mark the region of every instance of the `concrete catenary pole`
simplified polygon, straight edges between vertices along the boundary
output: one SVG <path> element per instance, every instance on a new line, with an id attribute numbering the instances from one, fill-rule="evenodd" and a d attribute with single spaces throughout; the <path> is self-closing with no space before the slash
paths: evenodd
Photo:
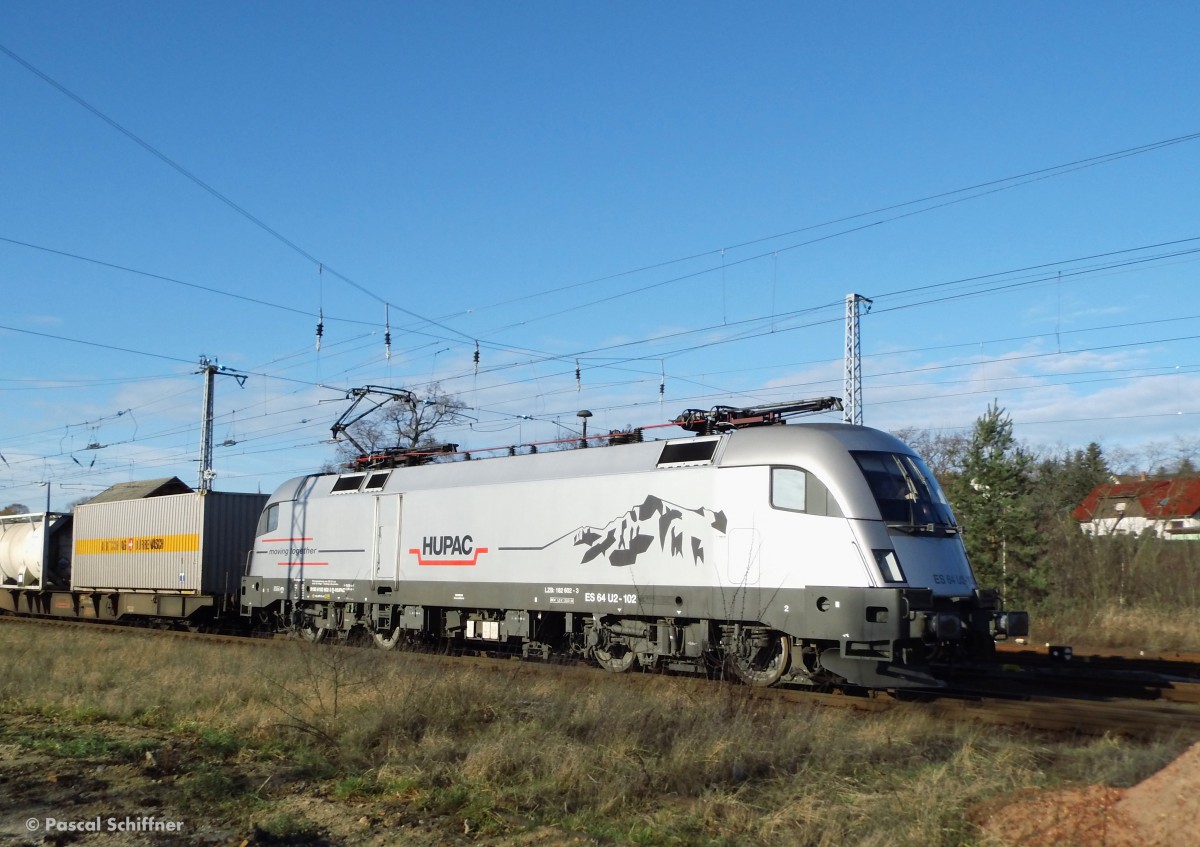
<path id="1" fill-rule="evenodd" d="M 248 375 L 239 373 L 223 366 L 218 366 L 215 360 L 210 360 L 204 356 L 200 356 L 200 369 L 196 373 L 204 374 L 204 388 L 202 410 L 202 426 L 200 450 L 198 490 L 210 491 L 216 474 L 213 468 L 213 437 L 215 376 L 220 373 L 234 377 L 243 388 Z"/>

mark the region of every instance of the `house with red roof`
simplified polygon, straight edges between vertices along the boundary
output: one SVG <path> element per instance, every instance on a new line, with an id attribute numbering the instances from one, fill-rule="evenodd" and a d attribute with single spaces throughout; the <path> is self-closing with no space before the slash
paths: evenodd
<path id="1" fill-rule="evenodd" d="M 1129 534 L 1138 535 L 1148 531 L 1161 538 L 1200 540 L 1200 477 L 1156 480 L 1145 479 L 1131 482 L 1117 482 L 1097 486 L 1071 514 L 1080 522 L 1083 533 L 1093 535 Z"/>

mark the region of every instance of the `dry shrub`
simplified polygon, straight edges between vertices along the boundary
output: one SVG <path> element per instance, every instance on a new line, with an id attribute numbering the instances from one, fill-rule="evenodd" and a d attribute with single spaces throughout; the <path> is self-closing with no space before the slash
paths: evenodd
<path id="1" fill-rule="evenodd" d="M 1071 644 L 1086 648 L 1138 649 L 1150 652 L 1200 650 L 1200 613 L 1182 614 L 1176 609 L 1143 605 L 1134 607 L 1111 603 L 1105 605 L 1048 610 L 1036 616 L 1032 634 L 1037 641 L 1060 644 Z"/>
<path id="2" fill-rule="evenodd" d="M 1162 539 L 1149 535 L 1084 536 L 1075 520 L 1066 520 L 1047 528 L 1047 557 L 1042 567 L 1049 588 L 1045 599 L 1031 610 L 1034 637 L 1041 641 L 1118 648 L 1200 650 L 1200 579 L 1200 542 Z"/>

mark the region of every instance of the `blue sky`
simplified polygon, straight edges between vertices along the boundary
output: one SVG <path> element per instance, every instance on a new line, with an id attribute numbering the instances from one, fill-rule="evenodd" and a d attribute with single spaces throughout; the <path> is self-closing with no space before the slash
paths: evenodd
<path id="1" fill-rule="evenodd" d="M 217 488 L 265 491 L 332 458 L 329 432 L 350 387 L 379 383 L 422 392 L 434 380 L 468 404 L 471 421 L 443 435 L 471 449 L 569 436 L 580 408 L 593 410 L 592 431 L 660 422 L 687 408 L 842 394 L 844 296 L 855 291 L 876 301 L 862 321 L 865 423 L 964 432 L 994 399 L 1012 414 L 1018 437 L 1046 450 L 1097 442 L 1141 461 L 1197 449 L 1200 414 L 1200 309 L 1193 284 L 1200 241 L 1200 65 L 1193 56 L 1200 9 L 1187 3 L 449 3 L 8 3 L 1 5 L 0 270 L 6 306 L 0 316 L 0 503 L 44 504 L 48 481 L 54 509 L 122 480 L 172 475 L 196 483 L 203 354 L 250 377 L 217 379 L 216 442 Z M 322 349 L 314 349 L 317 312 L 326 315 Z M 385 358 L 385 314 L 393 344 Z"/>

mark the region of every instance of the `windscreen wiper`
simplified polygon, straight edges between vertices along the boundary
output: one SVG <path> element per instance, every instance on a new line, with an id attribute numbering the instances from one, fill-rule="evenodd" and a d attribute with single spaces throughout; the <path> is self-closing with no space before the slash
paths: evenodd
<path id="1" fill-rule="evenodd" d="M 924 533 L 933 534 L 937 534 L 940 532 L 946 535 L 957 535 L 959 531 L 957 526 L 945 524 L 939 524 L 931 522 L 927 523 L 919 523 L 887 522 L 888 529 L 895 529 L 908 534 L 920 534 Z"/>

